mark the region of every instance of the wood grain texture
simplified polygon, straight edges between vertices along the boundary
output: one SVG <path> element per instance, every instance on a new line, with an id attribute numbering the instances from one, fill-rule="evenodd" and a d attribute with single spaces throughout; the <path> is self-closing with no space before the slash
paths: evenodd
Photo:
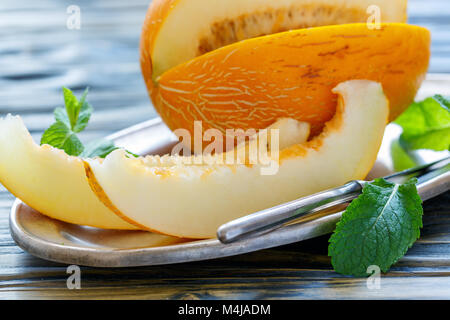
<path id="1" fill-rule="evenodd" d="M 8 215 L 14 198 L 0 185 L 0 299 L 218 299 L 324 299 L 405 298 L 450 299 L 450 192 L 426 202 L 423 235 L 409 251 L 381 280 L 381 289 L 367 290 L 366 280 L 342 276 L 332 271 L 327 253 L 328 236 L 282 247 L 229 258 L 175 265 L 119 269 L 81 268 L 81 290 L 68 290 L 66 286 L 66 265 L 49 262 L 33 257 L 16 246 L 9 234 Z M 36 139 L 52 121 L 52 110 L 62 103 L 61 86 L 71 87 L 79 94 L 88 85 L 91 90 L 89 98 L 96 110 L 89 128 L 81 138 L 86 141 L 103 136 L 154 116 L 139 70 L 137 49 L 142 21 L 148 4 L 148 0 L 80 0 L 75 2 L 81 7 L 82 23 L 80 31 L 66 29 L 67 8 L 73 1 L 55 0 L 33 1 L 2 0 L 0 8 L 0 116 L 10 112 L 22 115 Z M 431 72 L 450 72 L 450 6 L 447 0 L 410 0 L 410 23 L 428 26 L 433 33 Z"/>

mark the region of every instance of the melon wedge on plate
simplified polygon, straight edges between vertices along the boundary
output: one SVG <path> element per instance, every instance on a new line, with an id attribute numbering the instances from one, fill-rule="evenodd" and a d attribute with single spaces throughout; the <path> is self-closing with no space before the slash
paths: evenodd
<path id="1" fill-rule="evenodd" d="M 157 157 L 129 158 L 123 150 L 114 151 L 103 161 L 93 159 L 85 160 L 89 181 L 100 200 L 121 217 L 141 228 L 175 236 L 190 238 L 214 238 L 217 229 L 221 224 L 250 213 L 348 182 L 350 180 L 364 178 L 374 164 L 388 118 L 389 110 L 388 102 L 379 83 L 362 80 L 355 80 L 340 84 L 333 91 L 340 96 L 336 114 L 326 125 L 322 133 L 306 143 L 303 135 L 299 135 L 299 142 L 280 150 L 279 154 L 278 169 L 274 175 L 261 175 L 262 164 L 248 165 L 244 164 L 224 165 L 217 164 L 187 165 L 182 157 Z M 300 124 L 299 131 L 305 130 Z"/>
<path id="2" fill-rule="evenodd" d="M 63 151 L 47 145 L 39 146 L 33 140 L 20 117 L 8 115 L 6 118 L 0 119 L 0 182 L 13 194 L 31 207 L 45 215 L 63 221 L 76 224 L 108 229 L 122 229 L 129 230 L 138 229 L 135 225 L 131 225 L 118 217 L 100 202 L 90 188 L 86 178 L 83 163 L 80 158 L 69 156 Z"/>

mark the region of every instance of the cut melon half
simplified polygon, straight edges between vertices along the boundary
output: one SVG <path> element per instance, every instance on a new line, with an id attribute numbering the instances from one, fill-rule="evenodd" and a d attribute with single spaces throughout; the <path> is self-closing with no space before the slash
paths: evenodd
<path id="1" fill-rule="evenodd" d="M 121 219 L 100 202 L 91 190 L 86 177 L 83 162 L 80 158 L 69 156 L 63 151 L 47 145 L 39 146 L 33 140 L 20 117 L 8 115 L 0 120 L 0 182 L 12 193 L 31 207 L 43 214 L 55 219 L 75 224 L 108 229 L 119 229 L 128 230 L 139 229 L 134 225 L 130 224 Z"/>
<path id="2" fill-rule="evenodd" d="M 340 96 L 336 114 L 326 125 L 322 133 L 309 141 L 305 141 L 305 127 L 299 124 L 295 130 L 289 120 L 280 126 L 290 125 L 288 132 L 298 131 L 298 142 L 288 147 L 282 140 L 286 147 L 279 152 L 279 159 L 273 159 L 280 165 L 274 175 L 261 175 L 262 164 L 248 165 L 244 164 L 224 165 L 215 164 L 187 165 L 182 157 L 155 157 L 129 158 L 123 150 L 118 150 L 112 153 L 103 161 L 92 159 L 86 160 L 86 170 L 91 186 L 101 201 L 121 217 L 141 228 L 175 236 L 190 238 L 214 238 L 217 228 L 223 223 L 260 210 L 357 179 L 361 179 L 365 177 L 373 165 L 382 139 L 389 112 L 388 102 L 379 83 L 363 80 L 353 80 L 338 85 L 333 91 Z"/>
<path id="3" fill-rule="evenodd" d="M 154 0 L 149 7 L 144 23 L 140 46 L 141 70 L 154 107 L 170 130 L 182 128 L 194 133 L 193 122 L 201 120 L 205 129 L 258 129 L 266 128 L 278 118 L 287 117 L 310 124 L 313 135 L 318 134 L 335 113 L 336 100 L 331 91 L 339 82 L 363 78 L 381 83 L 391 105 L 391 122 L 412 102 L 426 73 L 430 54 L 429 31 L 404 24 L 407 19 L 407 0 L 178 0 Z"/>
<path id="4" fill-rule="evenodd" d="M 155 0 L 151 5 L 144 25 L 143 40 L 143 49 L 151 61 L 152 75 L 154 80 L 164 72 L 182 63 L 201 55 L 227 45 L 244 40 L 285 31 L 304 28 L 348 23 L 367 22 L 374 12 L 371 8 L 376 7 L 379 11 L 380 22 L 406 22 L 407 14 L 407 0 L 257 0 Z"/>
<path id="5" fill-rule="evenodd" d="M 412 103 L 427 71 L 430 54 L 430 32 L 424 28 L 405 24 L 381 24 L 380 29 L 370 30 L 366 24 L 349 24 L 296 30 L 247 40 L 220 48 L 172 68 L 161 75 L 152 96 L 154 105 L 167 125 L 173 130 L 181 128 L 194 132 L 194 120 L 203 121 L 203 128 L 208 129 L 212 128 L 222 130 L 237 128 L 247 129 L 251 128 L 264 129 L 278 118 L 287 117 L 310 124 L 313 136 L 322 130 L 324 123 L 332 118 L 336 109 L 336 97 L 331 90 L 341 82 L 354 79 L 366 79 L 381 83 L 390 103 L 390 122 L 394 119 Z"/>

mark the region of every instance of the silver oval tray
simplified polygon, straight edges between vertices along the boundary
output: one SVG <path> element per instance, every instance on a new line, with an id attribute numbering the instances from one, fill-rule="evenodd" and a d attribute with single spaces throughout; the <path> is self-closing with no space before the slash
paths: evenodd
<path id="1" fill-rule="evenodd" d="M 168 264 L 211 259 L 240 254 L 297 242 L 326 234 L 332 232 L 342 212 L 325 212 L 309 217 L 270 233 L 251 239 L 225 245 L 215 239 L 192 241 L 140 231 L 123 231 L 105 230 L 75 225 L 63 222 L 46 217 L 17 199 L 12 208 L 10 216 L 10 230 L 15 241 L 21 248 L 38 257 L 49 260 L 65 263 L 99 267 L 123 267 Z M 398 128 L 391 125 L 386 130 L 385 138 L 376 163 L 368 178 L 372 178 L 386 175 L 393 172 L 389 152 L 392 139 L 398 135 Z M 163 144 L 159 139 L 155 145 L 162 150 L 171 143 L 170 132 L 159 120 L 142 124 L 116 136 L 115 140 L 123 142 L 129 137 L 144 131 L 155 132 L 167 131 L 165 135 L 160 136 L 166 140 Z M 441 192 L 434 184 L 419 184 L 419 192 L 424 200 L 432 197 Z M 442 155 L 433 153 L 422 155 L 430 161 L 443 157 Z M 450 180 L 448 175 L 445 180 Z"/>
<path id="2" fill-rule="evenodd" d="M 212 259 L 241 254 L 292 243 L 316 237 L 332 232 L 341 216 L 342 212 L 322 212 L 261 236 L 225 245 L 216 239 L 192 241 L 140 231 L 121 231 L 105 230 L 69 224 L 46 217 L 17 199 L 12 207 L 10 217 L 10 228 L 13 239 L 22 248 L 37 257 L 63 263 L 99 267 L 124 267 L 169 264 Z M 169 129 L 157 118 L 119 132 L 109 137 L 119 145 L 140 154 L 165 154 L 173 145 L 177 141 Z M 394 173 L 392 157 L 392 142 L 399 136 L 400 130 L 396 125 L 388 125 L 376 163 L 367 178 L 371 179 Z M 428 199 L 444 191 L 443 184 L 448 188 L 450 173 L 417 186 L 423 200 Z M 417 154 L 423 163 L 441 159 L 449 153 L 424 152 Z M 423 91 L 429 91 L 434 79 L 430 79 L 424 86 Z"/>

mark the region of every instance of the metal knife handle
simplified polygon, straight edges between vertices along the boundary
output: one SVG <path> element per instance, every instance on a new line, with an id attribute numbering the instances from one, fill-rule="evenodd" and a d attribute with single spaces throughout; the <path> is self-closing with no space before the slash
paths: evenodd
<path id="1" fill-rule="evenodd" d="M 331 189 L 302 198 L 267 209 L 254 213 L 227 223 L 218 228 L 217 235 L 218 239 L 223 243 L 229 243 L 244 238 L 256 235 L 276 229 L 288 222 L 315 212 L 347 202 L 357 197 L 361 192 L 365 181 L 359 181 L 355 180 L 337 188 Z"/>
<path id="2" fill-rule="evenodd" d="M 289 222 L 312 213 L 336 206 L 354 199 L 360 194 L 365 183 L 371 181 L 361 181 L 355 180 L 337 188 L 331 189 L 318 193 L 264 210 L 243 217 L 229 222 L 218 228 L 217 235 L 219 240 L 223 243 L 229 243 L 235 241 L 269 232 L 279 228 Z M 413 168 L 384 177 L 388 181 L 394 182 L 399 179 L 404 180 L 414 176 L 419 176 L 418 188 L 421 192 L 421 197 L 424 200 L 450 189 L 450 157 L 445 158 L 422 166 Z"/>

